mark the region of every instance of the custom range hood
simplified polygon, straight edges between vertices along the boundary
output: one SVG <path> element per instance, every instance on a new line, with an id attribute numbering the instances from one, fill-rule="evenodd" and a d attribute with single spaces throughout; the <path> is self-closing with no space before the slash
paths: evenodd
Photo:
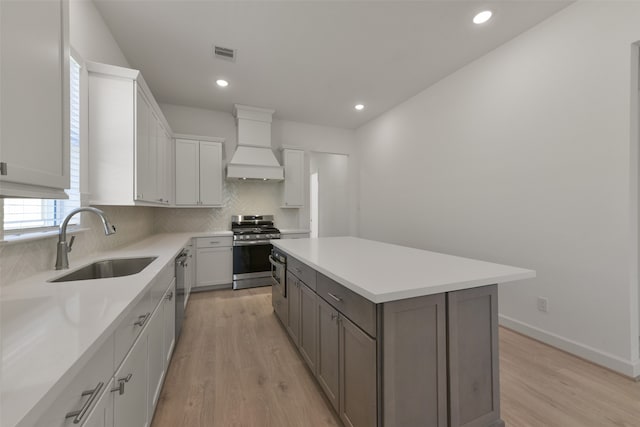
<path id="1" fill-rule="evenodd" d="M 283 168 L 279 163 L 274 154 L 271 147 L 271 123 L 274 110 L 240 105 L 235 105 L 234 112 L 237 124 L 238 146 L 227 166 L 227 179 L 278 180 L 284 180 Z"/>

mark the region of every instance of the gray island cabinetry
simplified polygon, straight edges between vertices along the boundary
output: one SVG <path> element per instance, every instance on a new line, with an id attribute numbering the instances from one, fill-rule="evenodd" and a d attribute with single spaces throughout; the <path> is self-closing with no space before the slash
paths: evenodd
<path id="1" fill-rule="evenodd" d="M 501 426 L 499 399 L 497 283 L 533 277 L 534 271 L 347 237 L 273 241 L 274 246 L 287 254 L 286 310 L 275 310 L 276 314 L 341 420 L 346 427 Z M 410 279 L 401 268 L 420 265 L 421 276 Z M 376 271 L 380 265 L 394 265 L 393 273 Z M 397 263 L 381 263 L 382 259 L 396 256 Z"/>

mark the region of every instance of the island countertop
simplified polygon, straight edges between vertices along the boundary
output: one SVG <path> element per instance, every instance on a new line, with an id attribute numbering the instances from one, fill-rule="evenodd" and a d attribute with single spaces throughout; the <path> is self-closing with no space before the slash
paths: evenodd
<path id="1" fill-rule="evenodd" d="M 272 240 L 271 243 L 288 254 L 374 303 L 380 303 L 507 282 L 535 277 L 536 272 L 532 270 L 467 258 L 352 237 L 328 237 L 318 238 Z"/>

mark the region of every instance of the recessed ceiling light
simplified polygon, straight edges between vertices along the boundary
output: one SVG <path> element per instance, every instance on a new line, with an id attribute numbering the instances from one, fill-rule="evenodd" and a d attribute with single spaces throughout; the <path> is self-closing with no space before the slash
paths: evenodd
<path id="1" fill-rule="evenodd" d="M 222 79 L 218 79 L 217 81 L 216 79 L 216 84 L 220 87 L 227 87 L 229 84 L 230 83 L 226 80 Z"/>
<path id="2" fill-rule="evenodd" d="M 490 10 L 486 10 L 479 13 L 474 16 L 473 21 L 476 24 L 482 24 L 488 21 L 492 17 L 492 13 Z"/>
<path id="3" fill-rule="evenodd" d="M 360 111 L 364 109 L 366 107 L 362 104 L 357 104 L 353 107 L 357 110 Z"/>

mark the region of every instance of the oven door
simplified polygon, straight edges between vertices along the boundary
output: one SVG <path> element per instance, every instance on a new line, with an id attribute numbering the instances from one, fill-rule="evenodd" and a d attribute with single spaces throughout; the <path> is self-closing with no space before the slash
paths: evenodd
<path id="1" fill-rule="evenodd" d="M 233 273 L 234 279 L 250 278 L 255 277 L 270 277 L 271 266 L 269 261 L 269 257 L 271 253 L 272 247 L 268 240 L 263 241 L 234 242 L 233 251 Z"/>
<path id="2" fill-rule="evenodd" d="M 286 298 L 286 265 L 276 259 L 274 259 L 272 255 L 269 255 L 269 261 L 271 264 L 271 274 L 273 281 L 273 285 L 274 289 L 278 291 L 282 296 Z"/>

